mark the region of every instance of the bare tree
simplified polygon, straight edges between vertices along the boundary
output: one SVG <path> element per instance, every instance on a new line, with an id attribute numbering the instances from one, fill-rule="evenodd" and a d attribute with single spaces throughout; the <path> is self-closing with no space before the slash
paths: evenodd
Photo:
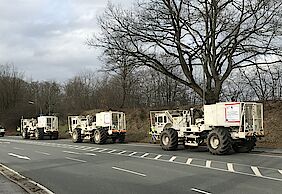
<path id="1" fill-rule="evenodd" d="M 102 31 L 101 35 L 87 41 L 90 46 L 100 47 L 104 49 L 104 54 L 109 56 L 116 55 L 125 55 L 134 61 L 134 65 L 150 67 L 191 88 L 199 95 L 205 97 L 206 103 L 213 103 L 219 100 L 223 84 L 233 70 L 237 68 L 249 66 L 256 64 L 272 64 L 280 61 L 279 57 L 281 54 L 278 38 L 281 30 L 281 22 L 280 15 L 282 2 L 279 0 L 150 0 L 137 3 L 134 9 L 130 10 L 124 10 L 110 4 L 99 20 Z M 202 67 L 206 80 L 203 86 L 201 79 L 195 79 L 197 72 Z M 174 74 L 170 69 L 180 69 L 182 73 L 179 75 Z M 269 60 L 264 61 L 265 57 Z"/>

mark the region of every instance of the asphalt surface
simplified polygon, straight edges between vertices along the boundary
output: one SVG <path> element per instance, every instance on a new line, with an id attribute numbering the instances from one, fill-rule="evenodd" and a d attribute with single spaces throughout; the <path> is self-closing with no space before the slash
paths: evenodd
<path id="1" fill-rule="evenodd" d="M 88 143 L 72 143 L 71 140 L 23 140 L 19 137 L 5 137 L 0 139 L 0 163 L 43 185 L 55 193 L 119 193 L 123 194 L 130 193 L 160 193 L 164 194 L 179 193 L 200 193 L 209 194 L 231 193 L 282 194 L 282 150 L 273 150 L 257 149 L 251 153 L 241 154 L 234 154 L 223 156 L 214 156 L 207 152 L 206 148 L 192 149 L 180 149 L 176 151 L 163 151 L 159 145 L 143 144 L 111 144 L 99 145 Z"/>

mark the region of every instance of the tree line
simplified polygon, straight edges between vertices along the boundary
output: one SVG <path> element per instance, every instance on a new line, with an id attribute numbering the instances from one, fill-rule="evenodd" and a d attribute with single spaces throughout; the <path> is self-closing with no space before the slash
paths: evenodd
<path id="1" fill-rule="evenodd" d="M 124 69 L 110 70 L 108 66 L 104 66 L 101 72 L 82 72 L 78 74 L 64 83 L 60 83 L 55 81 L 26 81 L 24 74 L 18 71 L 11 65 L 0 65 L 0 123 L 8 128 L 14 128 L 19 125 L 19 121 L 22 116 L 26 118 L 35 117 L 41 114 L 43 115 L 54 114 L 66 119 L 67 115 L 76 114 L 80 114 L 84 111 L 94 109 L 108 110 L 131 109 L 137 109 L 141 108 L 152 109 L 171 109 L 181 107 L 187 107 L 202 104 L 202 98 L 190 88 L 183 84 L 149 68 L 137 68 L 132 70 Z M 257 101 L 282 100 L 282 68 L 279 66 L 267 66 L 262 69 L 257 67 L 247 70 L 241 69 L 233 73 L 224 84 L 220 97 L 220 101 L 228 101 L 234 98 L 239 101 Z"/>

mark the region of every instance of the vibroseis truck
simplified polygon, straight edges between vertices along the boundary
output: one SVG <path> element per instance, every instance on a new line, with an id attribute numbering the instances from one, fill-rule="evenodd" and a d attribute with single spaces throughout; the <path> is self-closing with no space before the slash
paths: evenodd
<path id="1" fill-rule="evenodd" d="M 255 146 L 257 137 L 264 137 L 263 120 L 263 106 L 261 103 L 245 102 L 223 102 L 209 105 L 204 105 L 203 110 L 191 108 L 190 110 L 176 110 L 150 111 L 151 128 L 156 132 L 156 136 L 160 141 L 162 149 L 167 150 L 175 150 L 179 144 L 183 144 L 185 146 L 192 146 L 196 147 L 202 145 L 207 145 L 209 151 L 213 154 L 220 155 L 229 153 L 232 149 L 237 152 L 250 152 Z"/>
<path id="2" fill-rule="evenodd" d="M 120 142 L 124 142 L 125 138 L 126 130 L 126 126 L 125 115 L 123 112 L 111 111 L 106 112 L 101 112 L 96 114 L 92 116 L 89 115 L 85 116 L 68 116 L 68 122 L 69 132 L 72 137 L 74 143 L 81 142 L 84 140 L 88 140 L 92 141 L 97 144 L 101 144 L 105 143 L 108 139 L 112 139 L 114 143 L 117 139 Z"/>

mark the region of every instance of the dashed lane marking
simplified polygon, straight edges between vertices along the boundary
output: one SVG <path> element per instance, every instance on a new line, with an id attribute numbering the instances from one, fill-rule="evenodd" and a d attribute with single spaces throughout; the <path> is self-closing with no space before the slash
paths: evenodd
<path id="1" fill-rule="evenodd" d="M 20 150 L 25 150 L 23 148 L 13 147 L 13 149 Z"/>
<path id="2" fill-rule="evenodd" d="M 162 155 L 157 155 L 154 159 L 158 160 Z"/>
<path id="3" fill-rule="evenodd" d="M 113 169 L 125 172 L 137 175 L 145 177 L 148 176 L 142 173 L 137 172 L 125 169 L 113 166 L 112 169 Z"/>
<path id="4" fill-rule="evenodd" d="M 199 189 L 193 188 L 191 188 L 191 191 L 193 191 L 204 194 L 212 194 L 210 192 L 204 191 Z"/>
<path id="5" fill-rule="evenodd" d="M 81 154 L 77 152 L 67 151 L 63 150 L 65 151 L 62 151 L 62 152 L 70 154 L 74 154 L 79 155 Z"/>
<path id="6" fill-rule="evenodd" d="M 209 168 L 211 167 L 211 162 L 212 161 L 208 160 L 206 162 L 206 167 Z"/>
<path id="7" fill-rule="evenodd" d="M 141 156 L 139 157 L 143 158 L 149 155 L 149 153 L 146 153 Z"/>
<path id="8" fill-rule="evenodd" d="M 86 155 L 92 156 L 96 156 L 96 154 L 92 153 L 83 153 Z"/>
<path id="9" fill-rule="evenodd" d="M 192 163 L 193 159 L 192 158 L 188 158 L 186 162 L 186 164 L 190 165 Z"/>
<path id="10" fill-rule="evenodd" d="M 227 165 L 228 171 L 232 172 L 236 172 L 235 171 L 232 163 L 227 163 Z"/>
<path id="11" fill-rule="evenodd" d="M 87 161 L 82 160 L 74 158 L 66 157 L 65 156 L 66 159 L 79 162 L 86 163 Z"/>
<path id="12" fill-rule="evenodd" d="M 103 152 L 109 149 L 102 149 L 97 152 Z"/>
<path id="13" fill-rule="evenodd" d="M 215 164 L 222 163 L 221 167 L 212 167 L 210 160 L 201 159 L 193 158 L 189 158 L 185 159 L 184 157 L 180 156 L 163 155 L 154 153 L 147 153 L 157 156 L 153 158 L 149 157 L 146 157 L 147 152 L 135 152 L 128 150 L 113 150 L 107 147 L 107 151 L 101 153 L 107 153 L 117 155 L 121 155 L 129 157 L 142 158 L 152 160 L 158 160 L 164 162 L 170 162 L 183 165 L 184 164 L 195 167 L 204 168 L 226 172 L 230 172 L 233 173 L 247 176 L 258 177 L 271 180 L 280 181 L 282 182 L 282 170 L 280 169 L 271 168 L 258 166 L 254 166 L 243 164 L 231 163 L 220 161 L 215 161 L 214 160 Z M 92 152 L 97 152 L 103 150 L 103 148 L 92 147 L 88 146 L 84 146 L 64 144 L 50 143 L 34 141 L 24 140 L 13 140 L 9 141 L 12 142 L 36 145 L 41 145 L 53 147 L 59 147 L 73 149 L 82 150 L 86 150 L 89 152 L 94 151 Z M 269 171 L 270 170 L 274 173 L 271 175 L 264 176 L 265 170 Z M 205 162 L 202 164 L 198 164 L 192 161 L 195 159 L 195 161 L 200 161 Z M 178 158 L 186 160 L 186 162 L 179 162 L 179 160 L 175 160 Z M 245 172 L 243 172 L 241 170 L 243 167 Z M 0 142 L 4 142 L 0 138 Z M 240 170 L 236 170 L 239 166 Z M 82 152 L 78 154 L 83 154 Z M 127 153 L 129 154 L 122 154 Z"/>
<path id="14" fill-rule="evenodd" d="M 262 177 L 262 175 L 258 168 L 259 167 L 251 166 L 252 171 L 253 171 L 256 176 Z"/>
<path id="15" fill-rule="evenodd" d="M 169 162 L 173 162 L 176 158 L 176 156 L 172 156 L 169 160 Z"/>
<path id="16" fill-rule="evenodd" d="M 18 155 L 13 153 L 8 153 L 8 155 L 19 158 L 19 159 L 30 160 L 31 160 L 29 157 L 25 156 Z"/>
<path id="17" fill-rule="evenodd" d="M 45 155 L 49 155 L 47 156 L 51 155 L 51 154 L 44 152 L 38 151 L 34 151 L 37 153 L 38 153 Z"/>
<path id="18" fill-rule="evenodd" d="M 132 156 L 138 153 L 136 152 L 134 152 L 130 154 L 127 156 Z"/>

